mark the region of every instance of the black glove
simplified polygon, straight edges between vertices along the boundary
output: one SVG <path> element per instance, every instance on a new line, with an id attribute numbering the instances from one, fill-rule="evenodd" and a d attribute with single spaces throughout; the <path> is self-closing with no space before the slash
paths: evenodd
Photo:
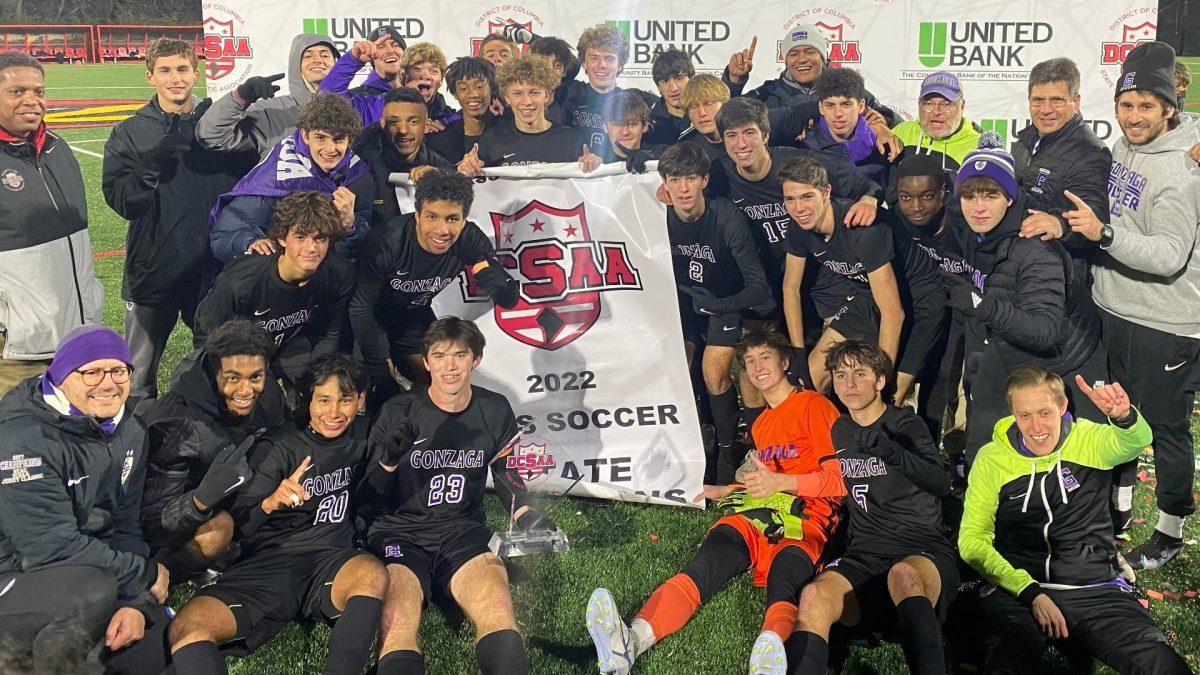
<path id="1" fill-rule="evenodd" d="M 646 162 L 655 158 L 649 152 L 640 148 L 631 150 L 624 147 L 617 142 L 616 147 L 618 151 L 626 156 L 626 163 L 625 167 L 627 172 L 635 174 L 641 174 L 646 172 Z"/>
<path id="2" fill-rule="evenodd" d="M 251 77 L 237 87 L 236 92 L 237 97 L 248 105 L 259 99 L 271 99 L 281 88 L 273 83 L 285 77 L 284 72 L 270 76 L 257 76 Z"/>
<path id="3" fill-rule="evenodd" d="M 862 452 L 887 460 L 894 455 L 895 447 L 894 443 L 881 432 L 872 428 L 860 428 L 855 433 L 855 443 Z"/>
<path id="4" fill-rule="evenodd" d="M 798 386 L 803 386 L 807 383 L 811 383 L 811 378 L 808 371 L 808 357 L 806 349 L 802 347 L 793 346 L 789 361 L 788 367 L 785 371 L 789 381 Z"/>
<path id="5" fill-rule="evenodd" d="M 959 275 L 942 270 L 939 273 L 942 278 L 948 294 L 948 302 L 950 306 L 968 316 L 974 316 L 977 307 L 983 302 L 983 297 L 971 283 Z"/>
<path id="6" fill-rule="evenodd" d="M 517 44 L 531 44 L 540 37 L 525 27 L 520 25 L 515 22 L 511 22 L 503 27 L 500 34 L 505 38 Z"/>
<path id="7" fill-rule="evenodd" d="M 516 519 L 516 525 L 520 530 L 528 532 L 541 531 L 553 532 L 559 529 L 551 518 L 532 509 L 527 509 L 523 514 Z"/>
<path id="8" fill-rule="evenodd" d="M 388 435 L 388 443 L 383 449 L 383 456 L 382 460 L 385 465 L 393 467 L 398 465 L 402 460 L 404 456 L 412 447 L 416 439 L 416 430 L 408 419 L 406 419 Z"/>
<path id="9" fill-rule="evenodd" d="M 216 455 L 200 483 L 193 491 L 193 498 L 210 510 L 219 502 L 249 482 L 252 474 L 247 459 L 247 452 L 257 439 L 256 435 L 250 435 L 238 445 L 229 443 Z"/>
<path id="10" fill-rule="evenodd" d="M 179 114 L 168 114 L 168 126 L 165 134 L 150 151 L 147 158 L 154 169 L 170 168 L 177 164 L 181 155 L 191 147 L 192 139 L 192 134 L 182 129 Z"/>
<path id="11" fill-rule="evenodd" d="M 474 274 L 477 283 L 492 299 L 495 304 L 507 309 L 516 306 L 519 292 L 518 284 L 497 261 L 488 261 L 488 265 Z"/>
<path id="12" fill-rule="evenodd" d="M 691 298 L 693 310 L 696 314 L 711 316 L 732 313 L 727 301 L 716 297 L 704 287 L 678 284 L 679 290 Z"/>

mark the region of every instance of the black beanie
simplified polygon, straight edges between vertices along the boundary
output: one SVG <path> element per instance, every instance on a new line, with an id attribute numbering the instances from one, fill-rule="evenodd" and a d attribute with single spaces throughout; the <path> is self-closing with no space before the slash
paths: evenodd
<path id="1" fill-rule="evenodd" d="M 1159 95 L 1169 103 L 1173 104 L 1177 101 L 1174 84 L 1175 51 L 1169 44 L 1157 41 L 1141 42 L 1129 52 L 1123 64 L 1115 92 L 1115 98 L 1119 98 L 1123 93 L 1131 91 L 1146 91 Z"/>

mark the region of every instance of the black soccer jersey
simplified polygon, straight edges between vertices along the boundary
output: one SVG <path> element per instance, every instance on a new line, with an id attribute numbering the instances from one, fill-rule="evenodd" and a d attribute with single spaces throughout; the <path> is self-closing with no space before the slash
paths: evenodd
<path id="1" fill-rule="evenodd" d="M 470 151 L 474 144 L 479 142 L 483 135 L 473 136 L 465 134 L 463 119 L 460 117 L 450 123 L 441 131 L 426 134 L 424 142 L 431 149 L 454 165 L 460 161 L 466 152 Z"/>
<path id="2" fill-rule="evenodd" d="M 849 512 L 847 550 L 864 550 L 880 556 L 895 555 L 900 556 L 923 550 L 949 550 L 949 543 L 943 530 L 941 499 L 950 493 L 949 474 L 925 424 L 911 410 L 897 408 L 889 404 L 882 416 L 868 427 L 880 433 L 885 440 L 870 450 L 859 447 L 855 432 L 862 428 L 848 415 L 843 415 L 832 425 L 831 436 L 848 496 L 844 502 Z"/>
<path id="3" fill-rule="evenodd" d="M 578 130 L 582 141 L 588 144 L 593 153 L 599 154 L 608 141 L 604 126 L 604 108 L 608 101 L 623 89 L 618 86 L 605 93 L 598 93 L 591 85 L 584 81 L 573 80 L 562 83 L 556 91 L 556 99 L 560 101 L 564 121 L 569 126 Z M 654 106 L 657 97 L 638 89 L 628 89 L 643 98 L 648 107 Z"/>
<path id="4" fill-rule="evenodd" d="M 497 123 L 488 127 L 480 139 L 478 156 L 486 167 L 505 166 L 514 166 L 544 163 L 576 162 L 582 153 L 583 139 L 577 131 L 568 127 L 552 124 L 546 131 L 538 133 L 528 133 L 518 130 L 514 124 Z"/>
<path id="5" fill-rule="evenodd" d="M 891 230 L 882 225 L 848 227 L 844 223 L 845 215 L 852 202 L 834 199 L 833 203 L 833 232 L 828 239 L 814 231 L 793 227 L 787 233 L 787 253 L 806 259 L 809 265 L 818 266 L 810 294 L 821 318 L 828 318 L 845 304 L 846 297 L 858 293 L 870 293 L 868 274 L 893 261 L 894 247 Z"/>
<path id="6" fill-rule="evenodd" d="M 472 386 L 470 403 L 462 412 L 454 413 L 444 411 L 431 400 L 426 387 L 393 397 L 383 407 L 371 433 L 372 450 L 376 457 L 385 456 L 399 429 L 413 434 L 411 448 L 401 457 L 390 484 L 384 491 L 384 507 L 372 525 L 426 532 L 458 526 L 463 520 L 483 523 L 483 501 L 488 471 L 492 472 L 497 494 L 508 511 L 513 499 L 518 509 L 524 504 L 525 486 L 516 469 L 508 469 L 505 459 L 492 460 L 515 435 L 518 428 L 513 410 L 505 397 L 482 387 Z"/>
<path id="7" fill-rule="evenodd" d="M 354 288 L 355 278 L 353 264 L 343 255 L 331 249 L 314 274 L 302 285 L 287 283 L 278 274 L 278 261 L 282 251 L 271 255 L 246 254 L 238 257 L 226 265 L 196 311 L 194 345 L 197 349 L 203 346 L 209 334 L 231 318 L 242 317 L 253 320 L 273 336 L 279 354 L 283 346 L 300 336 L 308 337 L 314 348 L 314 357 L 333 351 L 337 344 L 348 300 Z"/>
<path id="8" fill-rule="evenodd" d="M 767 301 L 772 297 L 744 216 L 726 199 L 718 197 L 707 201 L 705 211 L 697 221 L 688 223 L 681 220 L 673 208 L 667 208 L 667 224 L 676 284 L 704 287 L 717 298 L 736 298 L 732 304 L 738 309 L 745 309 Z"/>
<path id="9" fill-rule="evenodd" d="M 943 293 L 943 283 L 937 274 L 943 257 L 937 250 L 937 236 L 911 224 L 894 208 L 879 211 L 876 224 L 888 227 L 892 230 L 896 259 L 903 262 L 896 274 L 911 297 L 918 298 L 930 293 Z"/>
<path id="10" fill-rule="evenodd" d="M 379 340 L 380 327 L 390 335 L 400 334 L 414 314 L 426 314 L 433 297 L 454 281 L 463 270 L 485 260 L 497 265 L 494 246 L 474 223 L 467 222 L 458 238 L 443 255 L 435 255 L 421 248 L 417 240 L 415 214 L 402 214 L 381 227 L 373 228 L 363 242 L 358 259 L 358 285 L 350 302 L 350 318 L 366 365 L 373 377 L 387 372 L 388 347 Z"/>
<path id="11" fill-rule="evenodd" d="M 236 499 L 231 509 L 240 537 L 242 558 L 267 549 L 352 548 L 354 539 L 355 495 L 369 462 L 366 417 L 358 417 L 337 439 L 327 439 L 306 426 L 289 425 L 268 433 L 257 442 L 251 456 L 253 478 Z M 288 477 L 300 467 L 306 457 L 310 458 L 310 467 L 298 481 L 311 497 L 298 507 L 279 509 L 268 515 L 260 505 Z"/>

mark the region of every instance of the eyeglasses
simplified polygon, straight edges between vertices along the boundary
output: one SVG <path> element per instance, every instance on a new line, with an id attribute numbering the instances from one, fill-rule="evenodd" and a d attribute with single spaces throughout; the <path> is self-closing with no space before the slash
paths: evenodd
<path id="1" fill-rule="evenodd" d="M 952 102 L 942 99 L 931 99 L 929 100 L 924 100 L 919 103 L 920 107 L 925 110 L 944 111 L 948 111 L 956 107 L 958 102 Z"/>
<path id="2" fill-rule="evenodd" d="M 89 386 L 94 386 L 100 384 L 106 375 L 109 376 L 114 384 L 122 384 L 128 382 L 131 376 L 132 368 L 122 366 L 108 369 L 100 369 L 74 370 L 80 375 L 84 385 Z"/>
<path id="3" fill-rule="evenodd" d="M 1040 109 L 1047 103 L 1054 109 L 1058 110 L 1063 108 L 1068 104 L 1069 99 L 1061 97 L 1032 97 L 1028 99 L 1031 109 Z"/>

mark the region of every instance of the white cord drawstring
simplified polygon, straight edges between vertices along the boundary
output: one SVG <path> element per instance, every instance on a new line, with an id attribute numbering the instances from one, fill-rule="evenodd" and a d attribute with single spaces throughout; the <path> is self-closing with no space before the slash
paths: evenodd
<path id="1" fill-rule="evenodd" d="M 1058 475 L 1058 482 L 1064 506 L 1068 503 L 1068 498 L 1062 473 L 1063 472 L 1062 463 L 1062 457 L 1060 451 L 1056 465 L 1056 471 Z"/>
<path id="2" fill-rule="evenodd" d="M 1027 508 L 1034 484 L 1036 472 L 1036 462 L 1031 460 L 1031 469 L 1025 497 L 1022 508 L 1022 513 L 1027 512 Z"/>

